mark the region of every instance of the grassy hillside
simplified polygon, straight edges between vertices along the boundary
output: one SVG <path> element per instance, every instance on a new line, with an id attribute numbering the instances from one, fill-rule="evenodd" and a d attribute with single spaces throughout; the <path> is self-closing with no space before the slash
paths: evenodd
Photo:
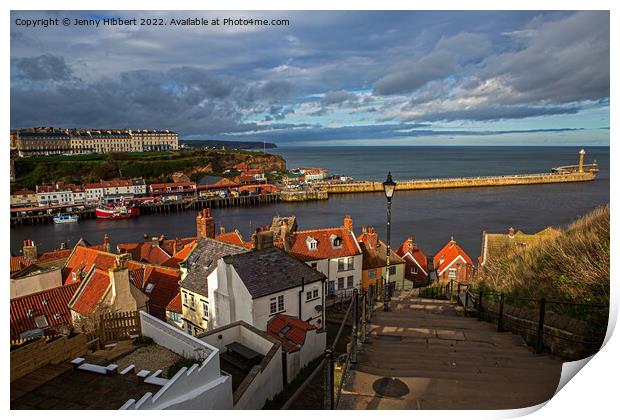
<path id="1" fill-rule="evenodd" d="M 550 237 L 516 255 L 509 256 L 490 263 L 479 274 L 477 281 L 482 289 L 488 290 L 502 291 L 510 295 L 537 299 L 544 296 L 550 299 L 586 303 L 609 303 L 610 271 L 610 210 L 608 205 L 596 209 L 572 223 L 558 235 Z"/>
<path id="2" fill-rule="evenodd" d="M 23 158 L 15 160 L 16 179 L 15 188 L 31 188 L 44 183 L 80 183 L 93 182 L 104 179 L 143 177 L 148 182 L 166 182 L 171 180 L 171 176 L 174 172 L 181 171 L 195 180 L 206 174 L 218 174 L 238 163 L 244 163 L 269 170 L 285 171 L 286 163 L 280 156 L 256 152 L 220 150 L 195 150 L 197 151 L 122 153 L 62 156 L 47 156 Z"/>

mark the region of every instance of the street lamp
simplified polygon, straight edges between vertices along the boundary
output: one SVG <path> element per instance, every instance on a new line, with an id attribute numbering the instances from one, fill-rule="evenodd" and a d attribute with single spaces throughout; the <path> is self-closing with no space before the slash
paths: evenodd
<path id="1" fill-rule="evenodd" d="M 386 274 L 384 288 L 384 311 L 389 311 L 389 296 L 388 289 L 390 273 L 390 260 L 391 246 L 390 242 L 391 226 L 391 201 L 395 191 L 396 184 L 393 180 L 390 172 L 388 172 L 387 180 L 383 182 L 384 191 L 387 201 L 387 235 Z"/>

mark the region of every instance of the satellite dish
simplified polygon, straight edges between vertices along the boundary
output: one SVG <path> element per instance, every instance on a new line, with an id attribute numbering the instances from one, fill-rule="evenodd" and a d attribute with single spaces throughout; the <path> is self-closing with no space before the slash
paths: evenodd
<path id="1" fill-rule="evenodd" d="M 316 305 L 315 308 L 316 311 L 319 312 L 322 310 L 323 306 L 321 305 Z"/>

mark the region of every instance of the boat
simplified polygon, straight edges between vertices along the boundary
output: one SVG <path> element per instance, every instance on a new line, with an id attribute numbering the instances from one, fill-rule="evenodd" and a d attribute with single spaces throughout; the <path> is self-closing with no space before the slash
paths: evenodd
<path id="1" fill-rule="evenodd" d="M 53 217 L 53 222 L 57 224 L 71 223 L 75 223 L 78 222 L 79 216 L 77 215 L 65 214 L 61 214 Z"/>
<path id="2" fill-rule="evenodd" d="M 101 206 L 96 208 L 95 213 L 97 218 L 104 219 L 126 219 L 138 216 L 141 214 L 138 208 L 134 206 L 117 205 L 115 206 Z"/>

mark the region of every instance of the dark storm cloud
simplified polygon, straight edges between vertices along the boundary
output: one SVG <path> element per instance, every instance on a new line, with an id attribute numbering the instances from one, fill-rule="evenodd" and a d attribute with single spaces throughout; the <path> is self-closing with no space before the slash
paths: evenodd
<path id="1" fill-rule="evenodd" d="M 47 54 L 34 57 L 16 58 L 11 60 L 11 73 L 13 78 L 29 81 L 39 82 L 48 81 L 66 81 L 71 79 L 73 74 L 72 69 L 68 66 L 63 57 L 59 57 Z"/>
<path id="2" fill-rule="evenodd" d="M 11 26 L 11 126 L 128 127 L 169 128 L 191 138 L 248 135 L 287 138 L 385 138 L 412 134 L 401 123 L 472 121 L 482 124 L 541 116 L 579 115 L 586 102 L 602 109 L 609 108 L 609 12 L 156 12 L 148 12 L 155 17 L 218 16 L 291 19 L 291 26 L 273 28 L 170 28 L 160 31 L 135 28 L 92 30 L 88 28 L 70 27 L 42 31 Z M 133 17 L 137 12 L 62 12 L 62 16 L 96 18 L 100 16 Z M 32 18 L 49 16 L 47 12 L 11 12 Z"/>

